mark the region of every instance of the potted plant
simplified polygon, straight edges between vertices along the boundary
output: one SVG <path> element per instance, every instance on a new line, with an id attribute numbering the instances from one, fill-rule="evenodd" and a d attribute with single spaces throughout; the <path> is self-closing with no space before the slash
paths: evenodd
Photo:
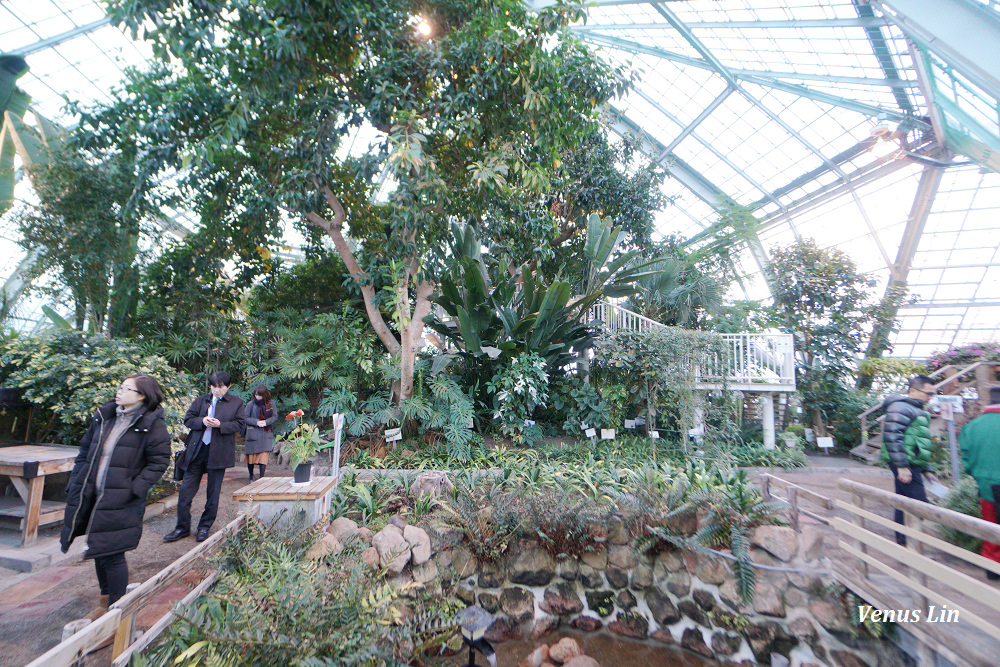
<path id="1" fill-rule="evenodd" d="M 312 458 L 320 448 L 319 429 L 314 425 L 298 421 L 305 413 L 300 409 L 290 413 L 285 417 L 286 421 L 294 421 L 293 427 L 282 439 L 285 444 L 282 449 L 289 454 L 294 472 L 294 484 L 305 484 L 310 481 L 311 473 Z"/>

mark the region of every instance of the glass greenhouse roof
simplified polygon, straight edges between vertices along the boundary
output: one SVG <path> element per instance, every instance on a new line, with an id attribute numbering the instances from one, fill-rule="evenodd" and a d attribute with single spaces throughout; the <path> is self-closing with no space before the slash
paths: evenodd
<path id="1" fill-rule="evenodd" d="M 760 273 L 770 249 L 804 236 L 843 249 L 866 271 L 879 278 L 881 290 L 891 281 L 908 283 L 917 300 L 901 312 L 903 325 L 893 354 L 921 357 L 950 344 L 996 339 L 1000 312 L 1000 106 L 1000 4 L 994 0 L 713 0 L 599 0 L 588 8 L 587 20 L 573 29 L 605 57 L 639 72 L 637 88 L 608 112 L 614 131 L 639 135 L 643 149 L 670 173 L 663 190 L 674 203 L 658 216 L 658 232 L 691 236 L 715 223 L 721 209 L 734 203 L 749 207 L 760 222 L 759 242 L 738 261 L 748 279 L 738 297 L 767 298 L 767 286 Z M 63 96 L 86 103 L 101 99 L 120 80 L 123 67 L 146 60 L 149 50 L 108 24 L 101 4 L 92 0 L 17 0 L 0 5 L 0 53 L 23 55 L 32 69 L 17 81 L 39 114 L 68 125 L 73 121 L 62 114 Z M 7 250 L 0 269 L 10 276 L 20 259 Z"/>

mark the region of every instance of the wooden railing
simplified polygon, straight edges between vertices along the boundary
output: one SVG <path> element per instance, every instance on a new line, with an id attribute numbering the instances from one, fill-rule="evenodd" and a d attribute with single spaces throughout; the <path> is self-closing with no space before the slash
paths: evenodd
<path id="1" fill-rule="evenodd" d="M 145 605 L 218 550 L 229 535 L 234 534 L 243 528 L 250 517 L 256 517 L 260 507 L 255 505 L 223 528 L 170 565 L 111 605 L 107 613 L 89 624 L 32 662 L 26 667 L 69 667 L 80 661 L 92 650 L 110 637 L 114 637 L 112 667 L 123 667 L 129 663 L 133 654 L 149 646 L 174 618 L 172 611 L 160 619 L 141 636 L 133 641 L 136 615 Z M 215 583 L 217 574 L 212 572 L 180 602 L 188 603 L 209 589 Z"/>
<path id="2" fill-rule="evenodd" d="M 725 344 L 726 352 L 723 359 L 704 359 L 694 362 L 699 364 L 699 382 L 709 383 L 720 382 L 724 377 L 730 384 L 745 385 L 781 385 L 794 392 L 795 382 L 794 339 L 792 334 L 738 333 L 734 334 L 719 334 Z M 625 330 L 642 332 L 666 326 L 614 303 L 600 301 L 593 305 L 583 320 L 588 321 L 600 320 L 605 331 Z"/>
<path id="3" fill-rule="evenodd" d="M 955 616 L 995 639 L 1000 639 L 1000 590 L 984 584 L 982 577 L 972 577 L 927 555 L 928 548 L 935 549 L 970 565 L 1000 574 L 1000 564 L 935 537 L 933 524 L 945 526 L 984 540 L 1000 543 L 1000 525 L 845 479 L 840 479 L 837 486 L 852 494 L 852 502 L 836 501 L 837 508 L 851 514 L 851 521 L 836 516 L 831 523 L 840 535 L 840 547 L 845 553 L 858 559 L 861 564 L 859 569 L 835 569 L 842 583 L 872 604 L 884 609 L 919 609 L 926 613 L 929 603 L 958 612 Z M 907 605 L 889 592 L 885 582 L 873 582 L 870 577 L 873 570 L 893 580 L 917 596 L 918 606 Z M 905 524 L 898 524 L 866 507 L 866 502 L 903 511 Z M 895 539 L 885 537 L 885 531 L 901 533 L 907 537 L 908 546 L 900 546 Z M 969 609 L 965 600 L 975 600 L 977 609 Z M 872 530 L 872 525 L 881 527 L 881 531 Z"/>
<path id="4" fill-rule="evenodd" d="M 799 515 L 804 514 L 824 524 L 829 524 L 829 518 L 801 507 L 800 500 L 807 500 L 829 511 L 833 510 L 835 506 L 833 500 L 815 492 L 770 474 L 765 473 L 760 476 L 761 482 L 761 492 L 765 500 L 778 500 L 784 502 L 788 507 L 789 513 L 788 518 L 790 526 L 797 532 L 801 532 Z M 782 489 L 784 495 L 780 496 L 773 493 L 773 486 Z"/>

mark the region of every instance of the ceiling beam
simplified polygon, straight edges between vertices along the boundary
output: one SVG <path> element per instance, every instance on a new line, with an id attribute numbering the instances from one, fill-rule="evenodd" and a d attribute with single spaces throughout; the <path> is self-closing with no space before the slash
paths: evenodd
<path id="1" fill-rule="evenodd" d="M 679 135 L 672 140 L 670 144 L 665 147 L 664 151 L 664 155 L 671 153 L 684 139 L 694 132 L 698 125 L 702 122 L 720 105 L 727 99 L 734 89 L 728 86 L 724 91 L 717 96 L 696 118 L 683 129 Z"/>
<path id="2" fill-rule="evenodd" d="M 103 18 L 84 25 L 78 26 L 72 29 L 23 47 L 5 52 L 9 55 L 25 56 L 56 46 L 103 27 L 110 24 L 111 20 L 107 15 Z"/>
<path id="3" fill-rule="evenodd" d="M 686 22 L 687 26 L 694 30 L 705 29 L 778 29 L 827 28 L 838 28 L 884 26 L 892 24 L 888 19 L 871 17 L 872 18 L 859 18 L 842 19 L 802 19 L 780 20 L 738 21 L 712 21 Z M 572 26 L 572 30 L 578 32 L 586 32 L 611 28 L 622 31 L 641 30 L 656 30 L 665 28 L 664 23 L 640 23 L 618 24 L 612 25 L 595 23 L 582 26 Z"/>
<path id="4" fill-rule="evenodd" d="M 901 79 L 887 41 L 879 25 L 865 26 L 865 32 L 872 47 L 873 53 L 887 80 Z M 906 91 L 899 89 L 893 89 L 893 94 L 900 109 L 909 114 L 914 114 L 914 108 Z M 863 4 L 858 0 L 854 0 L 855 9 L 860 18 L 874 18 L 874 13 L 871 7 L 867 3 Z"/>

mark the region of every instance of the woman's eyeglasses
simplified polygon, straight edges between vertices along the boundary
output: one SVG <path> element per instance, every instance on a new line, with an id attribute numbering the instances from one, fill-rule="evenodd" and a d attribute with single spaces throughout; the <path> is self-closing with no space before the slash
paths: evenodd
<path id="1" fill-rule="evenodd" d="M 123 385 L 118 388 L 118 391 L 128 391 L 136 393 L 141 393 L 139 390 L 128 387 L 127 387 Z"/>

